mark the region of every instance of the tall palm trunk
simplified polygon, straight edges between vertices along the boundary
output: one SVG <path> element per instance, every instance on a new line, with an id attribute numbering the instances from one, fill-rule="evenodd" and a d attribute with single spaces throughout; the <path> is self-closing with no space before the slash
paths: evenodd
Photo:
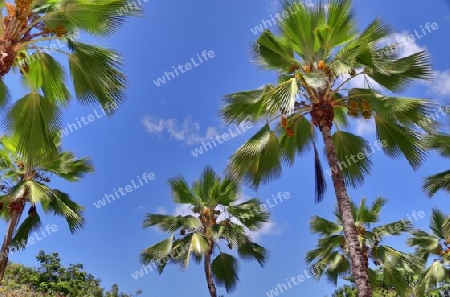
<path id="1" fill-rule="evenodd" d="M 348 196 L 343 174 L 341 170 L 331 170 L 332 174 L 332 179 L 339 207 L 340 214 L 342 218 L 345 238 L 350 251 L 350 257 L 352 265 L 352 269 L 355 282 L 359 297 L 372 297 L 372 292 L 365 263 L 365 259 L 361 249 L 351 209 L 350 200 Z M 331 135 L 331 128 L 326 126 L 322 128 L 322 135 L 326 149 L 327 157 L 330 168 L 339 168 L 339 162 Z"/>
<path id="2" fill-rule="evenodd" d="M 205 255 L 204 264 L 204 268 L 208 287 L 211 297 L 217 297 L 217 294 L 215 285 L 213 279 L 213 275 L 211 267 L 211 258 L 214 245 L 213 241 L 210 239 L 208 239 L 208 249 L 206 254 Z"/>
<path id="3" fill-rule="evenodd" d="M 23 206 L 21 209 L 14 208 L 11 212 L 11 216 L 9 221 L 7 231 L 4 238 L 3 244 L 0 251 L 0 284 L 2 283 L 8 262 L 9 247 L 10 247 L 15 229 L 17 225 L 23 210 Z"/>

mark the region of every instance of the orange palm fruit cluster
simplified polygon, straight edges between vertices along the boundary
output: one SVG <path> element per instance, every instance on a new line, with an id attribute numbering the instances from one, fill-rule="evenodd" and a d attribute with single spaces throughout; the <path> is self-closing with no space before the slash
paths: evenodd
<path id="1" fill-rule="evenodd" d="M 14 17 L 16 14 L 16 6 L 13 4 L 9 3 L 5 3 L 6 9 L 9 17 Z"/>
<path id="2" fill-rule="evenodd" d="M 362 111 L 362 115 L 365 119 L 369 119 L 372 115 L 372 109 L 370 104 L 368 100 L 363 100 L 361 106 Z"/>
<path id="3" fill-rule="evenodd" d="M 359 105 L 357 101 L 355 100 L 349 99 L 347 103 L 347 110 L 348 108 L 347 114 L 350 116 L 357 116 L 358 114 L 359 109 Z"/>
<path id="4" fill-rule="evenodd" d="M 282 116 L 281 122 L 281 126 L 286 130 L 286 135 L 289 137 L 293 136 L 294 132 L 294 130 L 290 127 L 288 127 L 288 119 L 286 117 Z"/>
<path id="5" fill-rule="evenodd" d="M 292 137 L 294 134 L 294 130 L 292 128 L 288 127 L 286 129 L 286 133 L 288 137 Z"/>
<path id="6" fill-rule="evenodd" d="M 324 61 L 322 60 L 320 60 L 317 67 L 318 67 L 319 70 L 323 70 L 324 66 Z"/>
<path id="7" fill-rule="evenodd" d="M 66 30 L 63 24 L 59 24 L 55 30 L 55 32 L 58 38 L 59 37 L 60 37 L 66 34 Z"/>

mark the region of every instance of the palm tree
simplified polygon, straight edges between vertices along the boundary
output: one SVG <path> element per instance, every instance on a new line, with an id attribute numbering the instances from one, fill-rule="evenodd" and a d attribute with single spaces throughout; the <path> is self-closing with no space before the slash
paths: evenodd
<path id="1" fill-rule="evenodd" d="M 48 186 L 53 174 L 65 180 L 72 182 L 80 180 L 84 174 L 94 170 L 88 158 L 77 159 L 72 152 L 64 151 L 58 145 L 58 157 L 48 162 L 32 163 L 27 163 L 17 149 L 19 141 L 17 137 L 1 137 L 0 142 L 0 171 L 1 177 L 0 190 L 5 194 L 0 197 L 0 215 L 7 220 L 7 229 L 0 252 L 0 282 L 2 281 L 8 261 L 8 255 L 11 247 L 17 249 L 25 249 L 29 234 L 41 226 L 41 219 L 37 211 L 39 206 L 46 213 L 51 213 L 63 217 L 67 222 L 70 230 L 73 234 L 84 226 L 83 207 L 72 200 L 68 194 L 57 189 L 53 189 Z M 26 205 L 30 205 L 26 218 L 20 223 Z"/>
<path id="2" fill-rule="evenodd" d="M 0 3 L 0 19 L 4 22 L 0 29 L 0 106 L 6 107 L 6 116 L 4 125 L 8 132 L 13 132 L 19 135 L 18 152 L 27 154 L 28 158 L 46 157 L 50 159 L 57 156 L 57 149 L 50 136 L 62 129 L 62 111 L 70 102 L 71 94 L 66 84 L 66 70 L 55 57 L 67 58 L 69 72 L 77 101 L 83 105 L 101 105 L 107 115 L 111 115 L 118 106 L 125 98 L 125 76 L 121 71 L 121 61 L 117 52 L 99 46 L 83 43 L 78 40 L 83 32 L 96 36 L 108 36 L 116 31 L 128 16 L 138 15 L 140 7 L 130 7 L 127 0 L 17 0 L 7 3 L 3 0 Z M 3 79 L 6 74 L 18 74 L 28 93 L 12 104 L 8 104 L 9 98 L 9 91 Z"/>
<path id="3" fill-rule="evenodd" d="M 443 190 L 450 194 L 450 169 L 442 172 L 426 177 L 423 187 L 424 190 L 427 194 L 430 197 L 434 196 L 438 191 Z M 432 135 L 426 138 L 426 143 L 427 147 L 431 149 L 435 149 L 444 157 L 450 157 L 450 135 L 441 133 Z"/>
<path id="4" fill-rule="evenodd" d="M 433 209 L 429 227 L 431 229 L 431 233 L 418 229 L 411 231 L 412 237 L 408 239 L 408 245 L 416 248 L 416 254 L 420 257 L 427 261 L 431 260 L 430 256 L 433 256 L 431 265 L 425 269 L 419 279 L 421 280 L 417 287 L 417 296 L 423 296 L 424 292 L 428 292 L 441 286 L 450 284 L 450 271 L 449 267 L 450 263 L 450 227 L 449 229 L 450 216 L 446 215 L 438 209 Z"/>
<path id="5" fill-rule="evenodd" d="M 422 146 L 420 133 L 421 129 L 434 132 L 436 121 L 422 121 L 432 110 L 430 102 L 423 99 L 382 95 L 373 85 L 373 81 L 394 94 L 404 90 L 415 79 L 431 79 L 432 71 L 427 52 L 419 52 L 400 59 L 397 52 L 379 44 L 392 33 L 391 27 L 379 19 L 372 21 L 362 32 L 358 32 L 351 0 L 331 0 L 328 6 L 322 4 L 309 6 L 295 1 L 283 1 L 283 18 L 279 23 L 280 35 L 275 35 L 269 30 L 264 31 L 252 46 L 255 61 L 265 69 L 278 71 L 278 84 L 268 84 L 262 88 L 226 95 L 220 113 L 226 122 L 238 124 L 248 120 L 254 123 L 264 122 L 262 128 L 231 156 L 227 172 L 256 189 L 261 185 L 281 177 L 283 165 L 292 166 L 296 156 L 310 148 L 314 148 L 316 179 L 316 201 L 323 199 L 326 187 L 315 140 L 317 129 L 323 141 L 346 238 L 357 288 L 361 297 L 372 296 L 362 251 L 359 244 L 346 186 L 359 185 L 370 172 L 371 166 L 370 154 L 371 146 L 363 137 L 352 134 L 349 130 L 352 119 L 374 120 L 376 128 L 377 146 L 392 158 L 405 157 L 415 170 L 425 158 L 425 150 Z M 367 82 L 363 88 L 352 88 L 349 83 L 356 78 L 362 78 Z M 333 125 L 337 131 L 332 132 Z"/>
<path id="6" fill-rule="evenodd" d="M 372 288 L 377 288 L 379 283 L 383 283 L 386 288 L 394 287 L 398 295 L 407 297 L 408 284 L 405 277 L 405 273 L 421 272 L 422 264 L 421 260 L 411 255 L 408 255 L 382 243 L 387 236 L 394 235 L 399 235 L 412 229 L 410 221 L 401 220 L 375 227 L 374 224 L 378 223 L 381 210 L 387 201 L 383 198 L 377 198 L 370 206 L 366 205 L 366 199 L 362 198 L 358 206 L 351 202 L 352 213 L 354 218 L 361 249 L 365 259 L 364 263 L 367 269 Z M 328 281 L 336 285 L 339 277 L 351 277 L 351 268 L 348 245 L 344 235 L 342 218 L 337 208 L 334 213 L 336 220 L 332 222 L 324 218 L 315 215 L 311 220 L 311 231 L 322 236 L 318 241 L 317 247 L 307 253 L 306 260 L 308 264 L 312 264 L 316 278 L 327 277 Z M 369 258 L 376 267 L 383 267 L 382 282 L 379 282 L 379 274 L 377 270 L 369 267 Z"/>
<path id="7" fill-rule="evenodd" d="M 238 260 L 233 256 L 225 252 L 219 243 L 226 243 L 229 249 L 237 248 L 237 253 L 243 260 L 256 260 L 262 267 L 267 261 L 268 253 L 265 248 L 253 242 L 246 232 L 247 230 L 256 231 L 269 219 L 269 214 L 262 209 L 263 205 L 255 198 L 238 203 L 239 184 L 229 176 L 221 178 L 208 165 L 203 171 L 200 178 L 190 186 L 182 176 L 177 177 L 169 180 L 174 202 L 181 204 L 188 205 L 193 214 L 175 216 L 159 214 L 147 214 L 144 223 L 144 227 L 158 226 L 162 231 L 171 233 L 170 237 L 140 252 L 140 262 L 145 265 L 153 264 L 161 275 L 167 263 L 174 263 L 179 265 L 183 268 L 187 268 L 191 255 L 198 264 L 203 259 L 207 284 L 211 297 L 217 297 L 216 285 L 225 286 L 227 292 L 234 290 L 239 279 L 237 274 Z M 213 261 L 212 259 L 214 252 L 219 251 Z"/>

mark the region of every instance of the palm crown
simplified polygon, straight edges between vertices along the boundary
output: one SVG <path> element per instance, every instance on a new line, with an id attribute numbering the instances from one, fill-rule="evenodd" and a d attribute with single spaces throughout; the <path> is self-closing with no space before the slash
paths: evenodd
<path id="1" fill-rule="evenodd" d="M 0 198 L 0 215 L 8 221 L 8 227 L 3 244 L 0 257 L 0 282 L 6 267 L 8 251 L 11 246 L 18 249 L 25 248 L 30 233 L 40 227 L 41 219 L 38 213 L 38 206 L 46 213 L 51 213 L 64 218 L 67 222 L 72 234 L 84 226 L 83 207 L 71 199 L 68 194 L 56 189 L 48 187 L 52 174 L 71 182 L 78 181 L 86 173 L 94 171 L 88 158 L 77 159 L 72 152 L 63 151 L 58 144 L 58 157 L 50 161 L 37 163 L 27 163 L 17 149 L 18 143 L 18 137 L 1 137 L 0 142 L 0 173 L 2 178 L 0 189 L 4 194 Z M 26 205 L 30 205 L 27 217 L 20 223 L 22 215 Z"/>
<path id="2" fill-rule="evenodd" d="M 366 203 L 366 199 L 362 198 L 358 206 L 352 203 L 352 211 L 354 216 L 360 244 L 365 257 L 365 263 L 372 286 L 376 288 L 379 281 L 379 273 L 369 265 L 369 259 L 373 261 L 374 266 L 382 269 L 382 283 L 388 287 L 394 287 L 400 296 L 406 296 L 408 285 L 404 273 L 420 272 L 423 264 L 420 259 L 412 255 L 408 255 L 382 243 L 387 236 L 394 235 L 399 235 L 412 229 L 411 221 L 398 221 L 375 227 L 374 224 L 378 223 L 381 210 L 387 201 L 383 198 L 377 198 L 369 207 Z M 335 211 L 336 223 L 315 215 L 311 220 L 311 231 L 322 236 L 319 240 L 316 248 L 308 252 L 306 258 L 307 263 L 312 263 L 318 279 L 324 275 L 332 283 L 336 285 L 339 277 L 349 277 L 351 273 L 350 259 L 347 242 L 343 234 L 343 223 L 338 211 Z"/>
<path id="3" fill-rule="evenodd" d="M 0 27 L 0 105 L 8 107 L 4 125 L 8 132 L 13 131 L 19 135 L 19 143 L 18 150 L 22 153 L 27 153 L 29 158 L 46 157 L 50 159 L 56 156 L 57 150 L 51 136 L 62 128 L 62 108 L 67 107 L 72 95 L 66 85 L 66 73 L 69 72 L 77 101 L 82 104 L 100 104 L 109 116 L 125 98 L 125 77 L 120 68 L 121 62 L 118 53 L 112 50 L 78 41 L 81 32 L 86 32 L 95 36 L 106 36 L 116 31 L 128 16 L 137 14 L 139 10 L 136 6 L 123 13 L 117 13 L 121 8 L 127 5 L 127 0 L 17 0 L 12 3 L 0 2 L 0 16 L 3 23 Z M 19 70 L 22 83 L 29 93 L 10 105 L 8 104 L 9 92 L 3 78 L 12 70 Z M 63 66 L 55 57 L 57 56 L 66 57 L 68 62 L 68 72 Z"/>
<path id="4" fill-rule="evenodd" d="M 253 242 L 246 232 L 248 230 L 258 230 L 269 218 L 268 212 L 262 211 L 260 202 L 255 198 L 237 204 L 239 187 L 237 182 L 229 176 L 221 178 L 209 166 L 203 170 L 201 178 L 189 186 L 182 176 L 174 178 L 169 181 L 174 202 L 188 205 L 193 214 L 175 216 L 159 214 L 147 214 L 144 223 L 144 227 L 156 226 L 163 231 L 171 233 L 170 237 L 140 252 L 140 262 L 146 265 L 153 263 L 161 274 L 168 262 L 178 264 L 183 268 L 187 267 L 191 256 L 199 263 L 204 257 L 205 271 L 211 296 L 216 296 L 216 289 L 212 281 L 213 277 L 218 285 L 224 285 L 228 292 L 234 289 L 238 280 L 238 261 L 234 256 L 223 251 L 220 242 L 226 243 L 230 249 L 236 248 L 238 255 L 245 260 L 255 260 L 262 266 L 267 260 L 267 252 L 265 248 Z M 220 251 L 211 263 L 211 257 L 216 250 Z"/>
<path id="5" fill-rule="evenodd" d="M 377 83 L 381 89 L 393 92 L 403 91 L 414 79 L 431 79 L 432 72 L 427 52 L 419 52 L 400 59 L 397 51 L 385 52 L 381 42 L 393 32 L 390 26 L 378 19 L 371 22 L 362 32 L 358 32 L 351 0 L 331 0 L 326 13 L 324 5 L 307 6 L 301 3 L 285 1 L 283 6 L 286 11 L 293 12 L 279 23 L 281 34 L 277 36 L 268 30 L 262 33 L 252 47 L 254 60 L 265 69 L 278 71 L 278 83 L 267 85 L 257 90 L 252 90 L 226 95 L 221 114 L 228 123 L 237 123 L 247 120 L 255 122 L 264 121 L 264 127 L 232 155 L 228 170 L 251 186 L 255 187 L 281 176 L 282 164 L 293 165 L 296 155 L 314 147 L 316 159 L 316 197 L 319 201 L 326 190 L 317 153 L 314 144 L 315 126 L 321 131 L 333 127 L 337 130 L 332 136 L 339 162 L 346 163 L 349 157 L 371 149 L 365 139 L 348 131 L 352 119 L 371 119 L 375 121 L 377 139 L 385 144 L 382 150 L 393 159 L 402 156 L 416 169 L 424 159 L 425 151 L 420 142 L 419 127 L 433 132 L 437 124 L 432 121 L 421 121 L 431 110 L 432 104 L 424 99 L 382 95 L 370 81 Z M 348 185 L 357 186 L 370 172 L 372 162 L 368 155 L 340 168 Z M 350 82 L 359 76 L 368 82 L 365 88 L 351 88 Z"/>

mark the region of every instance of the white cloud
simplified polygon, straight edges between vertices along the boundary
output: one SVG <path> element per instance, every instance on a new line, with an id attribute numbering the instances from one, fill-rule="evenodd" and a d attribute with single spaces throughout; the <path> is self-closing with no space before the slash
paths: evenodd
<path id="1" fill-rule="evenodd" d="M 272 220 L 263 225 L 262 228 L 257 231 L 249 231 L 249 234 L 253 241 L 256 242 L 260 240 L 262 236 L 271 235 L 281 235 L 287 227 L 284 225 L 280 225 L 274 221 Z"/>
<path id="2" fill-rule="evenodd" d="M 372 117 L 370 120 L 366 120 L 358 119 L 354 122 L 356 123 L 355 129 L 355 133 L 360 136 L 364 136 L 372 134 L 375 132 L 375 123 Z"/>
<path id="3" fill-rule="evenodd" d="M 410 35 L 414 35 L 409 32 L 404 32 L 400 33 L 394 33 L 383 39 L 379 43 L 381 47 L 387 46 L 391 45 L 390 51 L 396 51 L 400 58 L 405 57 L 418 52 L 426 50 L 426 48 L 421 46 L 416 42 L 416 38 L 412 41 L 407 37 Z M 394 47 L 395 43 L 397 45 Z"/>
<path id="4" fill-rule="evenodd" d="M 200 125 L 198 122 L 194 122 L 191 117 L 186 117 L 180 125 L 177 120 L 173 118 L 167 119 L 158 119 L 153 116 L 147 116 L 142 119 L 142 124 L 146 127 L 147 131 L 151 134 L 161 135 L 163 133 L 167 133 L 173 138 L 179 141 L 183 141 L 186 145 L 193 145 L 201 143 L 204 141 L 209 139 L 217 134 L 216 128 L 212 127 L 208 127 L 202 136 L 201 131 Z"/>
<path id="5" fill-rule="evenodd" d="M 190 208 L 188 207 L 191 205 L 187 204 L 177 204 L 177 205 L 174 211 L 174 216 L 182 215 L 181 216 L 191 215 L 193 214 Z"/>
<path id="6" fill-rule="evenodd" d="M 450 69 L 443 71 L 435 71 L 434 74 L 433 79 L 431 82 L 427 83 L 429 86 L 429 91 L 434 94 L 438 96 L 443 97 L 450 96 Z"/>
<path id="7" fill-rule="evenodd" d="M 164 214 L 164 215 L 168 213 L 167 209 L 166 208 L 162 206 L 158 206 L 155 211 L 155 213 L 160 214 Z"/>

